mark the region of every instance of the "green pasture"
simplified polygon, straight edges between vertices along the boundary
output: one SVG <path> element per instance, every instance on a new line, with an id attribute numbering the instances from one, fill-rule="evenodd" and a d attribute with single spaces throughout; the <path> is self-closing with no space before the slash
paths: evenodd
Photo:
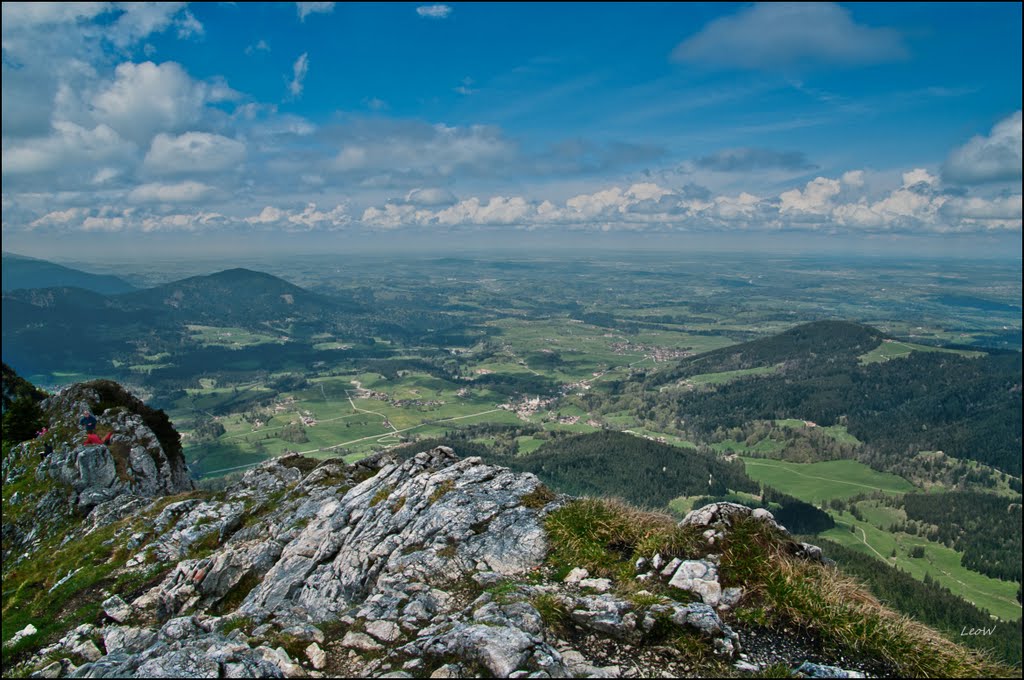
<path id="1" fill-rule="evenodd" d="M 746 473 L 754 480 L 805 501 L 821 506 L 833 498 L 846 498 L 859 494 L 880 491 L 891 494 L 899 494 L 917 490 L 911 483 L 896 475 L 878 472 L 859 462 L 850 460 L 827 461 L 805 464 L 780 461 L 742 458 L 746 466 Z"/>
<path id="2" fill-rule="evenodd" d="M 768 367 L 761 367 L 695 375 L 680 382 L 685 384 L 698 385 L 714 385 L 723 384 L 744 377 L 756 375 L 764 375 L 777 372 L 778 366 L 770 366 Z"/>
<path id="3" fill-rule="evenodd" d="M 847 514 L 837 520 L 837 526 L 820 535 L 849 547 L 873 556 L 908 573 L 919 580 L 927 574 L 965 599 L 1005 621 L 1012 621 L 1021 617 L 1021 607 L 1016 601 L 1017 584 L 988 577 L 965 568 L 960 563 L 961 553 L 926 539 L 902 533 L 892 534 L 873 526 L 870 522 L 856 521 Z M 913 558 L 909 556 L 911 549 L 918 546 L 923 547 L 926 555 L 922 558 Z M 891 557 L 894 549 L 897 557 Z"/>
<path id="4" fill-rule="evenodd" d="M 845 425 L 833 425 L 819 428 L 824 432 L 841 443 L 855 445 L 861 444 L 860 440 L 853 435 L 849 433 Z M 804 420 L 796 419 L 778 419 L 773 422 L 778 426 L 793 429 L 801 429 L 809 427 Z"/>
<path id="5" fill-rule="evenodd" d="M 192 340 L 197 343 L 206 346 L 216 346 L 232 348 L 240 348 L 263 344 L 281 344 L 285 341 L 281 336 L 255 332 L 243 328 L 210 326 L 192 324 L 187 326 Z"/>
<path id="6" fill-rule="evenodd" d="M 884 341 L 876 348 L 859 357 L 860 363 L 865 364 L 887 361 L 894 358 L 906 358 L 912 351 L 953 353 L 972 358 L 983 356 L 985 352 L 941 348 L 894 340 L 892 341 Z"/>
<path id="7" fill-rule="evenodd" d="M 773 440 L 769 438 L 765 438 L 750 447 L 746 443 L 730 439 L 711 444 L 711 448 L 717 452 L 722 453 L 758 453 L 767 454 L 781 451 L 785 446 L 785 442 Z"/>

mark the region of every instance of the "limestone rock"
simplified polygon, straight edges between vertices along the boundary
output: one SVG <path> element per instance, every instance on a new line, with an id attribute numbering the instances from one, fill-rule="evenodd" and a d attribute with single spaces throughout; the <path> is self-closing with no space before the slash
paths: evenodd
<path id="1" fill-rule="evenodd" d="M 103 602 L 101 605 L 105 614 L 111 619 L 117 623 L 123 623 L 132 615 L 132 609 L 120 596 L 114 595 Z"/>
<path id="2" fill-rule="evenodd" d="M 315 669 L 320 670 L 326 667 L 327 659 L 326 653 L 323 650 L 315 641 L 305 648 L 305 652 L 311 663 Z"/>
<path id="3" fill-rule="evenodd" d="M 718 580 L 718 574 L 716 565 L 706 560 L 686 560 L 681 563 L 669 581 L 670 586 L 698 594 L 704 603 L 713 606 L 719 605 L 722 594 L 722 590 Z"/>

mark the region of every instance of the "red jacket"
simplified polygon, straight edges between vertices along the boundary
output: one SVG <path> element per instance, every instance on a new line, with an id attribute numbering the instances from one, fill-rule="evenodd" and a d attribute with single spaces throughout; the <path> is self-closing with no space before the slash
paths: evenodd
<path id="1" fill-rule="evenodd" d="M 106 445 L 111 439 L 113 435 L 113 431 L 109 433 L 102 439 L 94 432 L 88 434 L 85 440 L 85 445 Z"/>

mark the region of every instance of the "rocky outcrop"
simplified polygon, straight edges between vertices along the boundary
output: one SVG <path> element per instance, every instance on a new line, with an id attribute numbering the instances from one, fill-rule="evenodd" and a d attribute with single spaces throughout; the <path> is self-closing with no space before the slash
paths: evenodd
<path id="1" fill-rule="evenodd" d="M 656 673 L 689 674 L 694 670 L 687 658 L 665 640 L 683 635 L 723 664 L 743 664 L 741 637 L 722 616 L 743 596 L 739 588 L 722 588 L 715 554 L 667 560 L 658 554 L 636 560 L 637 582 L 649 581 L 656 594 L 575 568 L 563 580 L 552 580 L 546 560 L 550 549 L 544 518 L 570 500 L 548 492 L 536 477 L 485 464 L 478 458 L 459 459 L 450 448 L 440 447 L 403 460 L 382 453 L 349 466 L 339 461 L 318 462 L 292 455 L 265 462 L 220 494 L 158 503 L 130 491 L 92 506 L 96 525 L 142 516 L 122 543 L 132 551 L 119 572 L 122 576 L 163 571 L 159 581 L 130 598 L 104 594 L 100 626 L 78 626 L 25 665 L 48 677 L 474 677 L 639 677 Z M 709 506 L 683 523 L 725 534 L 730 520 L 749 510 Z M 691 593 L 693 602 L 665 594 L 680 591 Z"/>
<path id="2" fill-rule="evenodd" d="M 73 521 L 86 517 L 82 530 L 87 533 L 131 515 L 147 505 L 154 498 L 190 491 L 194 489 L 181 449 L 179 438 L 164 413 L 148 407 L 117 384 L 105 380 L 73 386 L 41 402 L 46 433 L 12 448 L 3 461 L 3 477 L 5 489 L 17 484 L 26 490 L 5 498 L 3 530 L 3 557 L 5 566 L 9 558 L 24 559 L 61 524 L 56 520 Z M 106 444 L 84 444 L 86 433 L 79 423 L 80 415 L 87 411 L 97 414 L 97 432 L 110 437 Z"/>
<path id="3" fill-rule="evenodd" d="M 193 489 L 178 435 L 163 412 L 150 408 L 119 385 L 108 380 L 74 385 L 41 403 L 51 431 L 64 435 L 56 437 L 54 452 L 44 462 L 47 475 L 71 486 L 78 494 L 76 502 L 84 511 L 124 493 L 147 497 L 179 493 Z M 86 411 L 97 416 L 97 430 L 113 433 L 107 446 L 81 446 L 86 434 L 79 424 L 80 417 Z"/>

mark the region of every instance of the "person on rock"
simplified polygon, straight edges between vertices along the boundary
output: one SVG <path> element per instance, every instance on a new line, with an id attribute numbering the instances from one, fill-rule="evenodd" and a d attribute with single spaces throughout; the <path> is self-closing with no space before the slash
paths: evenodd
<path id="1" fill-rule="evenodd" d="M 81 426 L 85 429 L 87 433 L 94 433 L 97 423 L 97 419 L 92 413 L 87 410 L 83 411 L 83 412 L 79 422 Z"/>

